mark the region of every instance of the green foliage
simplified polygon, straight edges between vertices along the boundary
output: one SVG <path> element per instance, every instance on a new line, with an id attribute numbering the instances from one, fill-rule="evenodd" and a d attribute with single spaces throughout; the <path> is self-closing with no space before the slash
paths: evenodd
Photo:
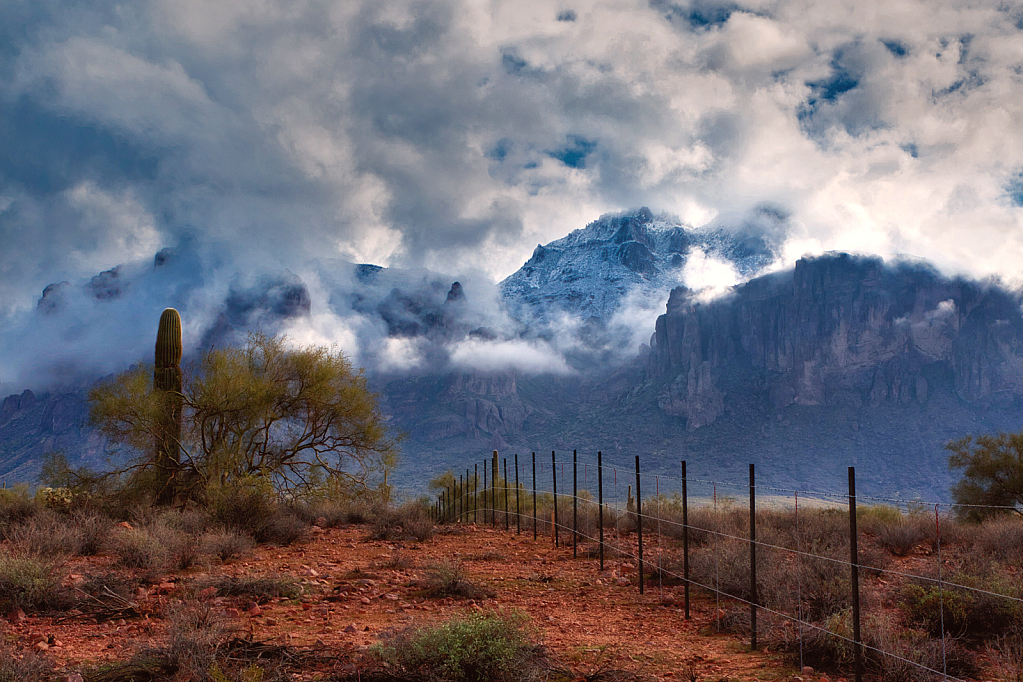
<path id="1" fill-rule="evenodd" d="M 155 569 L 162 568 L 171 558 L 170 552 L 166 546 L 147 529 L 143 528 L 121 529 L 113 536 L 110 543 L 113 551 L 117 556 L 116 565 L 127 568 Z"/>
<path id="2" fill-rule="evenodd" d="M 180 441 L 180 465 L 174 487 L 180 497 L 202 500 L 209 493 L 256 477 L 269 483 L 275 492 L 340 498 L 387 494 L 386 482 L 378 479 L 394 466 L 396 442 L 388 436 L 373 394 L 367 388 L 366 379 L 340 350 L 323 347 L 288 348 L 285 337 L 252 333 L 245 347 L 210 350 L 183 378 L 180 391 L 183 419 Z M 166 399 L 154 384 L 151 368 L 139 365 L 90 391 L 90 421 L 104 436 L 126 448 L 133 457 L 131 466 L 110 475 L 121 478 L 121 485 L 158 494 L 165 489 L 166 457 L 158 456 L 151 445 L 166 436 Z M 88 476 L 66 472 L 59 472 L 79 483 L 88 481 Z"/>
<path id="3" fill-rule="evenodd" d="M 946 580 L 973 590 L 930 583 L 908 585 L 905 590 L 902 606 L 912 622 L 917 623 L 935 637 L 941 637 L 943 626 L 945 632 L 955 637 L 963 637 L 973 640 L 988 640 L 1015 627 L 1023 626 L 1023 608 L 1017 600 L 1023 593 L 1016 587 L 1006 582 L 1004 576 L 981 577 L 964 573 L 956 573 Z M 1012 598 L 1008 599 L 998 595 L 1005 595 Z"/>
<path id="4" fill-rule="evenodd" d="M 57 577 L 54 566 L 37 558 L 26 556 L 16 556 L 0 548 L 0 613 L 7 613 L 18 607 L 27 611 L 63 608 L 69 604 L 69 596 Z"/>
<path id="5" fill-rule="evenodd" d="M 975 442 L 970 436 L 946 444 L 946 449 L 950 451 L 949 466 L 953 469 L 963 469 L 963 479 L 952 488 L 952 494 L 957 504 L 962 505 L 959 511 L 962 516 L 971 520 L 978 520 L 1005 512 L 1011 509 L 993 509 L 984 507 L 999 507 L 1015 509 L 1019 514 L 1018 506 L 1023 504 L 1023 432 L 1013 434 L 983 435 L 977 437 Z"/>
<path id="6" fill-rule="evenodd" d="M 396 670 L 400 679 L 429 680 L 440 682 L 514 682 L 539 678 L 546 662 L 539 649 L 530 643 L 529 635 L 525 627 L 525 617 L 519 614 L 485 611 L 472 613 L 431 628 L 415 629 L 401 633 L 377 649 L 380 657 Z"/>

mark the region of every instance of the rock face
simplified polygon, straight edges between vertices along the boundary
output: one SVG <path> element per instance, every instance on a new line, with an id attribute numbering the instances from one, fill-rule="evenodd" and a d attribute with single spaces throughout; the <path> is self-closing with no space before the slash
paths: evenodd
<path id="1" fill-rule="evenodd" d="M 87 409 L 84 390 L 37 395 L 28 389 L 21 393 L 6 397 L 0 404 L 0 451 L 5 455 L 0 461 L 0 483 L 36 483 L 46 454 L 51 453 L 62 453 L 75 465 L 97 466 L 103 463 L 103 439 L 86 427 Z"/>
<path id="2" fill-rule="evenodd" d="M 729 296 L 704 304 L 682 287 L 672 290 L 665 315 L 658 318 L 647 361 L 647 378 L 662 385 L 657 404 L 664 413 L 685 418 L 689 430 L 712 424 L 726 409 L 729 392 L 758 392 L 776 410 L 790 405 L 863 407 L 890 404 L 926 403 L 936 387 L 947 388 L 967 404 L 1011 406 L 1023 398 L 1023 323 L 1017 299 L 1002 289 L 943 277 L 929 267 L 916 264 L 885 265 L 880 259 L 833 254 L 799 260 L 791 272 L 761 277 L 735 288 Z"/>

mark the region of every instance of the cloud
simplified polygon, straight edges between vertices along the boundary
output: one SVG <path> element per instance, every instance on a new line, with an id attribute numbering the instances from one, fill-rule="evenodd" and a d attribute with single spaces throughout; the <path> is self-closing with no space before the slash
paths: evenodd
<path id="1" fill-rule="evenodd" d="M 486 341 L 475 339 L 469 339 L 456 343 L 451 350 L 451 363 L 454 368 L 490 371 L 517 371 L 527 374 L 549 373 L 558 374 L 569 374 L 573 372 L 560 354 L 542 341 L 531 340 Z"/>
<path id="2" fill-rule="evenodd" d="M 766 203 L 783 209 L 789 261 L 809 250 L 845 249 L 927 257 L 947 271 L 1015 279 L 1023 256 L 1023 112 L 1020 14 L 1006 3 L 903 0 L 888 3 L 794 2 L 790 0 L 584 0 L 566 7 L 533 0 L 235 1 L 145 0 L 130 7 L 104 0 L 0 5 L 0 299 L 0 319 L 30 311 L 48 283 L 81 281 L 197 232 L 203 282 L 214 302 L 240 277 L 289 271 L 312 283 L 304 268 L 310 259 L 342 259 L 447 272 L 473 272 L 492 282 L 520 267 L 537 243 L 549 242 L 607 212 L 643 204 L 691 222 L 737 227 Z M 363 344 L 377 321 L 339 323 L 315 309 L 296 337 Z M 393 358 L 416 357 L 397 348 Z"/>

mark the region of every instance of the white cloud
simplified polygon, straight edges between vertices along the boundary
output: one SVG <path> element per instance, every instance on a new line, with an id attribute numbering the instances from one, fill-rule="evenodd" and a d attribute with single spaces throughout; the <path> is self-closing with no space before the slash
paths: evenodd
<path id="1" fill-rule="evenodd" d="M 452 345 L 450 352 L 451 366 L 486 371 L 504 371 L 513 370 L 529 374 L 551 373 L 556 374 L 571 374 L 572 370 L 561 355 L 545 343 L 537 340 L 521 340 L 487 341 L 471 338 Z"/>

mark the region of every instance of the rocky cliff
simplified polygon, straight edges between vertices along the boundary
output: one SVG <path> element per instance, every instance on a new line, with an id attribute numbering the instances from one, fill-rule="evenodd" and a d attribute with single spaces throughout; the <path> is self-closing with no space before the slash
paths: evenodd
<path id="1" fill-rule="evenodd" d="M 969 405 L 1015 407 L 1023 396 L 1023 319 L 1017 297 L 1000 288 L 942 276 L 923 264 L 901 263 L 889 266 L 877 258 L 831 254 L 800 259 L 792 271 L 754 279 L 715 301 L 704 303 L 683 287 L 672 290 L 665 314 L 658 318 L 647 358 L 647 379 L 659 384 L 658 406 L 664 413 L 684 418 L 689 430 L 712 424 L 727 408 L 729 392 L 757 392 L 775 410 L 791 405 L 859 407 L 927 402 L 935 390 L 947 390 Z"/>

